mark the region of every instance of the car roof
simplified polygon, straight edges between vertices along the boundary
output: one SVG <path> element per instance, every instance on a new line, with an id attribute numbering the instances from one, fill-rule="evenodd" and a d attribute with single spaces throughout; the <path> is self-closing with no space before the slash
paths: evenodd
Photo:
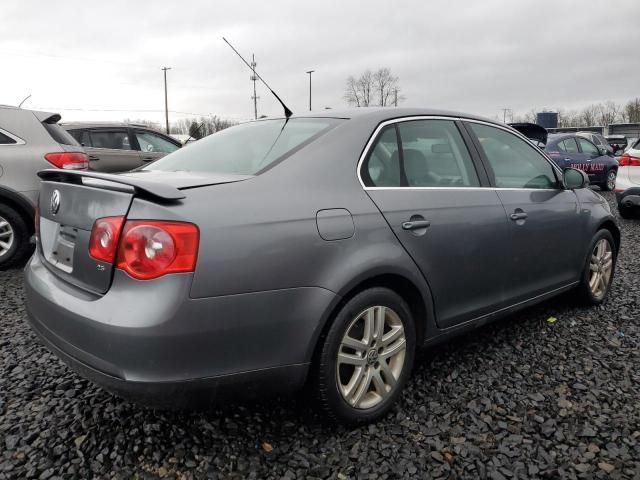
<path id="1" fill-rule="evenodd" d="M 471 114 L 454 111 L 428 108 L 413 107 L 358 107 L 360 108 L 340 109 L 330 109 L 293 114 L 290 118 L 327 118 L 348 119 L 353 122 L 380 123 L 389 120 L 418 116 L 436 116 L 476 120 L 494 124 L 498 126 L 512 128 L 501 122 L 480 116 Z M 256 120 L 250 122 L 279 119 L 283 119 L 286 117 L 269 117 Z"/>
<path id="2" fill-rule="evenodd" d="M 62 122 L 61 125 L 66 128 L 88 128 L 111 127 L 129 127 L 146 128 L 155 131 L 155 129 L 147 125 L 143 124 L 123 122 Z"/>

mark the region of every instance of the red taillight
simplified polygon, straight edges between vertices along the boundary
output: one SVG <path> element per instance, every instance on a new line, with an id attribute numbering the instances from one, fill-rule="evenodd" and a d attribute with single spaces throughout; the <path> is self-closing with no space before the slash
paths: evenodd
<path id="1" fill-rule="evenodd" d="M 133 220 L 126 222 L 122 232 L 118 252 L 116 266 L 136 279 L 148 280 L 156 278 L 169 273 L 188 272 L 193 271 L 196 263 L 199 240 L 199 231 L 197 226 L 189 223 L 162 221 L 149 221 Z"/>
<path id="2" fill-rule="evenodd" d="M 632 156 L 628 153 L 624 153 L 624 154 L 620 156 L 618 160 L 619 166 L 640 166 L 640 158 Z"/>
<path id="3" fill-rule="evenodd" d="M 105 262 L 110 263 L 114 261 L 116 253 L 121 230 L 124 220 L 124 216 L 117 216 L 113 217 L 107 217 L 98 219 L 95 221 L 90 234 L 89 253 L 94 259 Z"/>
<path id="4" fill-rule="evenodd" d="M 45 159 L 54 166 L 61 169 L 70 169 L 74 170 L 87 169 L 89 164 L 87 155 L 82 152 L 54 152 L 45 154 Z"/>

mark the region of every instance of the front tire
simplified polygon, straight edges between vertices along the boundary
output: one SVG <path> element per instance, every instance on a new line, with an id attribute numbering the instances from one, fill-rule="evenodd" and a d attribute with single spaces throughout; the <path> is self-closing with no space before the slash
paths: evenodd
<path id="1" fill-rule="evenodd" d="M 416 345 L 415 325 L 408 305 L 398 294 L 386 288 L 376 287 L 361 292 L 353 297 L 340 309 L 320 347 L 313 382 L 320 405 L 331 418 L 339 422 L 349 424 L 361 424 L 379 419 L 389 411 L 399 396 L 409 376 L 414 362 Z"/>
<path id="2" fill-rule="evenodd" d="M 591 243 L 582 276 L 582 280 L 578 289 L 583 303 L 590 305 L 599 305 L 604 301 L 609 291 L 614 275 L 617 255 L 616 246 L 612 234 L 607 230 L 598 230 Z"/>
<path id="3" fill-rule="evenodd" d="M 32 248 L 29 242 L 29 231 L 25 222 L 21 215 L 12 208 L 4 204 L 0 204 L 0 271 L 20 263 L 30 254 Z"/>
<path id="4" fill-rule="evenodd" d="M 607 176 L 605 183 L 601 186 L 602 191 L 610 191 L 614 189 L 615 187 L 617 176 L 617 171 L 613 169 L 612 169 L 608 171 Z"/>

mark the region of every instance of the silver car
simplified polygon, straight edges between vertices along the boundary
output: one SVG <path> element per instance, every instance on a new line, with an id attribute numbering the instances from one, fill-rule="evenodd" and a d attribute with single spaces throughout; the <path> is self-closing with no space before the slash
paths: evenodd
<path id="1" fill-rule="evenodd" d="M 89 169 L 102 172 L 124 172 L 141 167 L 179 149 L 182 144 L 172 137 L 156 131 L 142 124 L 94 122 L 63 123 L 62 126 L 82 145 L 89 156 Z"/>
<path id="2" fill-rule="evenodd" d="M 613 277 L 620 235 L 607 201 L 587 187 L 587 175 L 576 169 L 559 170 L 547 156 L 511 127 L 468 115 L 422 109 L 364 109 L 252 122 L 218 132 L 133 173 L 112 175 L 89 172 L 43 171 L 37 250 L 26 269 L 26 304 L 32 327 L 52 350 L 84 376 L 121 395 L 158 406 L 208 402 L 217 395 L 258 395 L 296 390 L 309 383 L 326 414 L 342 422 L 360 423 L 377 419 L 391 408 L 409 377 L 416 351 L 563 292 L 575 289 L 589 305 L 604 301 Z"/>
<path id="3" fill-rule="evenodd" d="M 35 205 L 41 181 L 36 174 L 40 170 L 53 167 L 65 169 L 86 169 L 88 165 L 87 157 L 80 145 L 57 124 L 61 117 L 55 113 L 31 111 L 9 106 L 0 106 L 0 270 L 25 260 L 34 248 L 29 241 L 34 232 L 33 222 Z"/>

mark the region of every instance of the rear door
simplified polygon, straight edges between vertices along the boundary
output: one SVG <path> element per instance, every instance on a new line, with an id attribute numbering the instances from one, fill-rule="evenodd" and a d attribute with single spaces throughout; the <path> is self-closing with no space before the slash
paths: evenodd
<path id="1" fill-rule="evenodd" d="M 509 225 L 509 238 L 502 253 L 509 270 L 507 277 L 505 293 L 509 304 L 517 303 L 566 285 L 576 280 L 583 261 L 582 254 L 585 250 L 585 222 L 575 192 L 562 189 L 557 175 L 551 163 L 540 151 L 520 137 L 508 130 L 495 125 L 471 121 L 466 123 L 477 145 L 491 181 L 506 211 Z"/>
<path id="2" fill-rule="evenodd" d="M 134 130 L 136 138 L 141 154 L 141 159 L 143 163 L 148 163 L 163 157 L 168 154 L 180 148 L 177 141 L 173 142 L 168 138 L 156 132 L 137 128 L 132 130 Z"/>
<path id="3" fill-rule="evenodd" d="M 557 141 L 553 144 L 548 146 L 546 150 L 553 161 L 562 169 L 571 167 L 578 168 L 585 162 L 585 157 L 579 148 L 575 137 L 568 137 Z"/>
<path id="4" fill-rule="evenodd" d="M 504 260 L 508 229 L 505 212 L 495 191 L 488 188 L 486 172 L 478 169 L 463 139 L 464 133 L 453 119 L 422 118 L 387 122 L 380 127 L 363 163 L 360 173 L 367 192 L 382 213 L 398 239 L 420 269 L 429 284 L 433 296 L 437 322 L 440 327 L 445 328 L 494 311 L 504 303 L 503 291 L 507 264 Z"/>
<path id="5" fill-rule="evenodd" d="M 85 149 L 89 157 L 89 169 L 102 172 L 119 172 L 128 171 L 140 167 L 143 163 L 141 159 L 140 152 L 135 149 L 135 145 L 130 137 L 129 129 L 125 127 L 111 127 L 107 128 L 95 128 L 87 129 L 88 136 L 82 137 L 89 143 L 85 143 Z"/>

